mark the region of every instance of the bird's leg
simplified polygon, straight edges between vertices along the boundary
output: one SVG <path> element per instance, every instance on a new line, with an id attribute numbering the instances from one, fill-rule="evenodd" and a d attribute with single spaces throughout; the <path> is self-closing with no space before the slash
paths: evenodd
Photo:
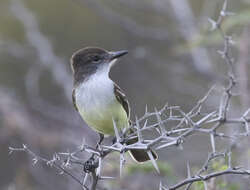
<path id="1" fill-rule="evenodd" d="M 96 160 L 94 158 L 95 154 L 92 154 L 90 158 L 84 163 L 84 172 L 88 173 L 93 171 L 98 167 L 98 163 L 94 161 Z M 99 140 L 96 146 L 96 149 L 98 149 L 104 139 L 104 135 L 102 133 L 98 133 L 99 135 Z"/>
<path id="2" fill-rule="evenodd" d="M 116 143 L 117 139 L 118 138 L 114 137 L 112 139 L 112 145 Z"/>
<path id="3" fill-rule="evenodd" d="M 104 139 L 104 134 L 100 133 L 98 133 L 99 135 L 99 140 L 95 148 L 97 151 L 99 147 L 100 146 Z M 94 154 L 91 154 L 93 155 L 89 158 L 92 159 L 94 158 Z"/>
<path id="4" fill-rule="evenodd" d="M 96 149 L 100 146 L 104 139 L 104 134 L 100 133 L 98 133 L 99 135 L 99 140 L 96 146 Z"/>
<path id="5" fill-rule="evenodd" d="M 83 169 L 85 173 L 89 173 L 95 171 L 95 170 L 98 166 L 98 162 L 96 162 L 93 155 L 84 163 L 83 168 Z"/>

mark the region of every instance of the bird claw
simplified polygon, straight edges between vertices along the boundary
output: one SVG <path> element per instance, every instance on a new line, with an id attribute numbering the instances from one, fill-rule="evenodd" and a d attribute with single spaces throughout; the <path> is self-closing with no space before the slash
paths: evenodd
<path id="1" fill-rule="evenodd" d="M 84 163 L 84 168 L 83 169 L 85 173 L 88 173 L 96 171 L 95 170 L 98 166 L 99 165 L 95 162 L 94 158 L 91 157 L 91 158 Z"/>

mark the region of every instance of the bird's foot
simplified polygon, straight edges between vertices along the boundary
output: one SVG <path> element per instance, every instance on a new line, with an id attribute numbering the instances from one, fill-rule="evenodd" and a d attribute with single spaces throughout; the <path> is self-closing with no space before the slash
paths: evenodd
<path id="1" fill-rule="evenodd" d="M 91 156 L 84 164 L 84 168 L 83 169 L 85 173 L 88 173 L 96 171 L 95 170 L 98 166 L 98 162 L 95 162 L 95 160 L 93 156 Z"/>
<path id="2" fill-rule="evenodd" d="M 97 151 L 99 148 L 100 148 L 101 144 L 102 143 L 104 139 L 104 135 L 100 133 L 98 133 L 99 135 L 99 140 L 96 146 Z"/>

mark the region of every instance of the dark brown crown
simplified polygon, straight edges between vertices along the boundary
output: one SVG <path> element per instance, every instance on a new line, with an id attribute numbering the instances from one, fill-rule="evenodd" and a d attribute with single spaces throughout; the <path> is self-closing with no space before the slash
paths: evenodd
<path id="1" fill-rule="evenodd" d="M 71 66 L 74 76 L 74 84 L 78 83 L 84 80 L 89 76 L 94 73 L 96 72 L 96 71 L 101 65 L 108 64 L 114 59 L 116 59 L 128 53 L 126 50 L 114 52 L 109 52 L 104 49 L 96 47 L 89 47 L 78 50 L 74 53 L 71 58 Z"/>

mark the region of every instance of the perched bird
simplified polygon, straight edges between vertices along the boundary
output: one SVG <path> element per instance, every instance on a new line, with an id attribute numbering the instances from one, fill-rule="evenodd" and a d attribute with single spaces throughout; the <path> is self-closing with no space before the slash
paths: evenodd
<path id="1" fill-rule="evenodd" d="M 95 47 L 87 47 L 77 51 L 72 55 L 71 62 L 71 67 L 73 72 L 74 86 L 72 96 L 74 106 L 88 126 L 90 127 L 100 134 L 100 141 L 102 141 L 104 135 L 115 135 L 113 124 L 114 121 L 118 129 L 128 128 L 130 124 L 130 109 L 129 102 L 119 86 L 110 79 L 109 74 L 110 69 L 114 65 L 118 58 L 127 54 L 127 50 L 113 52 Z M 130 150 L 132 157 L 139 162 L 143 162 L 150 159 L 146 151 L 142 150 Z M 135 140 L 126 143 L 128 144 L 132 144 L 136 142 Z M 155 160 L 157 157 L 156 153 L 152 151 Z"/>

